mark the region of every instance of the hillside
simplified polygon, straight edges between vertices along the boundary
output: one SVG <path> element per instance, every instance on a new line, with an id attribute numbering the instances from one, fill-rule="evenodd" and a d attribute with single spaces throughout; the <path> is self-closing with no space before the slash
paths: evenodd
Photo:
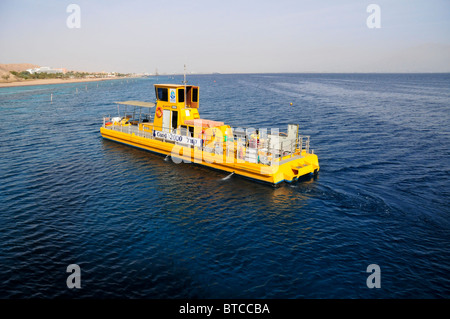
<path id="1" fill-rule="evenodd" d="M 31 68 L 36 68 L 40 66 L 38 66 L 33 64 L 25 63 L 20 63 L 18 64 L 0 64 L 0 83 L 7 83 L 11 82 L 22 81 L 22 79 L 17 78 L 17 77 L 10 73 L 10 71 L 12 71 L 21 72 Z"/>
<path id="2" fill-rule="evenodd" d="M 0 67 L 0 83 L 5 83 L 19 81 L 19 79 L 8 71 L 9 70 L 4 69 Z"/>
<path id="3" fill-rule="evenodd" d="M 7 71 L 12 71 L 21 72 L 26 70 L 28 69 L 37 68 L 40 66 L 28 63 L 15 63 L 13 64 L 0 64 L 0 69 L 3 69 Z"/>

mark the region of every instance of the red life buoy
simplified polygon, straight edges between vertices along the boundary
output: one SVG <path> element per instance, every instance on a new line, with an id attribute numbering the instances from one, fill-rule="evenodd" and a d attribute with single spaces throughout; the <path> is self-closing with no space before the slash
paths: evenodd
<path id="1" fill-rule="evenodd" d="M 156 114 L 159 119 L 162 115 L 163 113 L 161 106 L 158 106 L 156 110 Z"/>
<path id="2" fill-rule="evenodd" d="M 162 108 L 161 106 L 158 106 L 156 110 L 156 114 L 159 119 L 161 117 L 163 113 Z"/>

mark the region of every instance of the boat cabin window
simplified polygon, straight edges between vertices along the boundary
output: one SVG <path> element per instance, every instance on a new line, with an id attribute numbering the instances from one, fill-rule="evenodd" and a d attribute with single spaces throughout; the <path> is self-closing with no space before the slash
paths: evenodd
<path id="1" fill-rule="evenodd" d="M 172 129 L 177 129 L 178 127 L 178 111 L 172 111 Z"/>
<path id="2" fill-rule="evenodd" d="M 194 127 L 192 126 L 187 127 L 189 128 L 189 137 L 193 137 L 194 135 Z"/>
<path id="3" fill-rule="evenodd" d="M 168 102 L 168 89 L 166 88 L 162 88 L 158 87 L 157 90 L 156 95 L 157 93 L 157 99 L 161 101 Z"/>
<path id="4" fill-rule="evenodd" d="M 192 97 L 192 102 L 198 102 L 198 88 L 193 88 Z"/>
<path id="5" fill-rule="evenodd" d="M 178 102 L 184 102 L 184 89 L 179 89 L 178 92 Z"/>

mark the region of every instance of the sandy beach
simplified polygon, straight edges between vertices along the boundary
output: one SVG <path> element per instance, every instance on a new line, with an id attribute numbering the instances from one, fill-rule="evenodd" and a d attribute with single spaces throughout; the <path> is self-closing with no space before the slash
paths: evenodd
<path id="1" fill-rule="evenodd" d="M 127 79 L 125 78 L 89 78 L 87 79 L 43 79 L 29 80 L 10 82 L 0 83 L 0 88 L 5 87 L 29 86 L 36 85 L 62 84 L 67 83 L 89 82 L 98 81 L 116 80 L 123 79 Z"/>

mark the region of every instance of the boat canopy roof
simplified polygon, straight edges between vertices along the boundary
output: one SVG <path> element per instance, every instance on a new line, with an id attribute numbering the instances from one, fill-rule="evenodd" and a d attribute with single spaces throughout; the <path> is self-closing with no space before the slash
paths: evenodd
<path id="1" fill-rule="evenodd" d="M 184 88 L 185 86 L 184 84 L 154 84 L 155 87 L 163 87 L 180 88 Z M 186 85 L 187 88 L 188 87 L 192 87 L 192 85 Z"/>
<path id="2" fill-rule="evenodd" d="M 137 101 L 125 101 L 121 102 L 116 102 L 114 103 L 125 105 L 136 106 L 141 107 L 145 107 L 150 108 L 155 107 L 155 103 L 151 102 Z"/>

